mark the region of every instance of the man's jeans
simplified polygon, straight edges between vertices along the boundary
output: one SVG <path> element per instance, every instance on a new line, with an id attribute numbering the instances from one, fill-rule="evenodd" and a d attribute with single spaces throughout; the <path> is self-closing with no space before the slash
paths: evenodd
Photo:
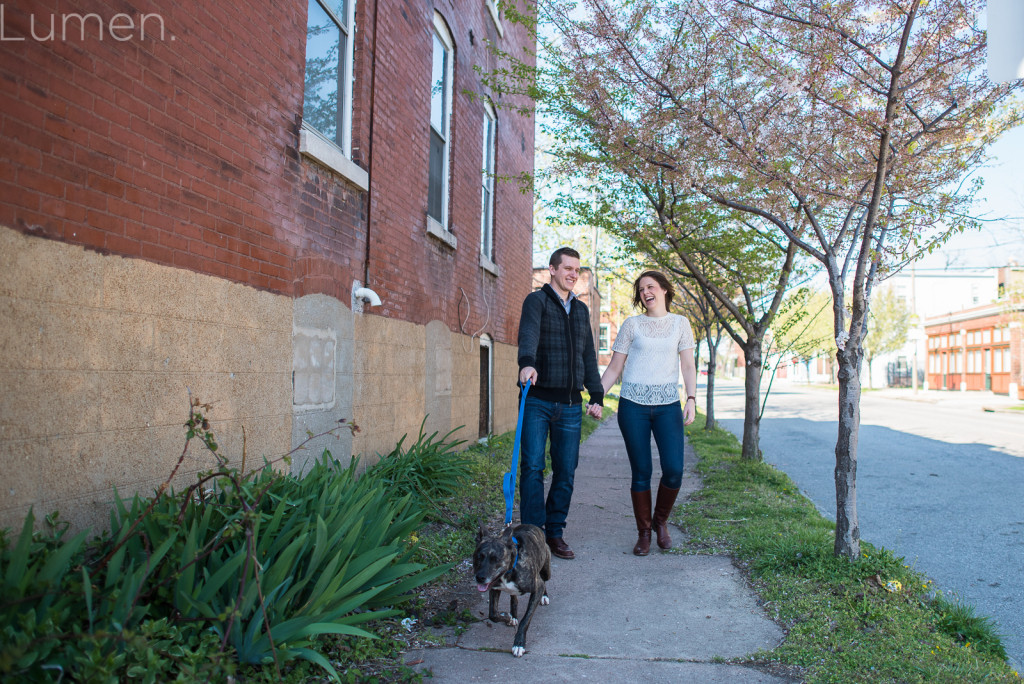
<path id="1" fill-rule="evenodd" d="M 525 405 L 521 443 L 520 501 L 522 523 L 542 527 L 547 538 L 559 538 L 563 535 L 574 486 L 574 476 L 578 461 L 582 422 L 582 406 L 551 402 L 528 396 Z M 549 435 L 552 467 L 552 479 L 546 503 L 544 497 L 545 446 Z"/>
<path id="2" fill-rule="evenodd" d="M 652 462 L 651 437 L 653 433 L 658 449 L 662 469 L 661 484 L 670 489 L 678 489 L 682 482 L 684 461 L 684 424 L 680 401 L 664 405 L 642 405 L 621 397 L 617 414 L 618 424 L 624 440 L 632 472 L 631 491 L 642 492 L 650 490 L 653 469 Z"/>

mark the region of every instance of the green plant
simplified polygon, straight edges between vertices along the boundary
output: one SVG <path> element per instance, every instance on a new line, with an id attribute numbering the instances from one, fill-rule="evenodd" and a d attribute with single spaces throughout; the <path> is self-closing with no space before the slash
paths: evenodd
<path id="1" fill-rule="evenodd" d="M 50 525 L 50 534 L 34 533 L 35 517 L 30 509 L 14 546 L 8 543 L 6 531 L 0 538 L 0 675 L 31 674 L 42 676 L 44 668 L 59 669 L 62 665 L 53 662 L 60 651 L 61 641 L 55 637 L 60 627 L 78 608 L 77 595 L 64 589 L 81 583 L 81 575 L 74 572 L 82 557 L 81 551 L 88 536 L 84 531 L 65 541 L 66 525 Z"/>
<path id="2" fill-rule="evenodd" d="M 326 452 L 303 480 L 275 470 L 270 463 L 246 475 L 227 466 L 203 412 L 209 407 L 193 401 L 179 467 L 192 440 L 199 440 L 216 459 L 216 467 L 180 493 L 170 489 L 169 479 L 150 497 L 116 498 L 109 531 L 88 543 L 85 531 L 66 539 L 66 527 L 50 517 L 50 533 L 34 532 L 35 520 L 30 512 L 15 544 L 0 534 L 0 674 L 44 681 L 68 676 L 85 681 L 140 681 L 202 680 L 234 671 L 232 660 L 259 665 L 274 664 L 275 680 L 282 678 L 281 664 L 305 658 L 339 679 L 337 671 L 317 648 L 326 635 L 348 635 L 365 639 L 375 637 L 366 623 L 399 614 L 399 606 L 413 596 L 412 590 L 448 570 L 448 566 L 430 567 L 414 561 L 416 533 L 424 511 L 411 494 L 396 497 L 389 483 L 372 476 L 356 477 L 357 461 L 344 468 Z"/>
<path id="3" fill-rule="evenodd" d="M 469 464 L 468 459 L 456 450 L 466 441 L 449 439 L 459 428 L 453 429 L 438 440 L 436 431 L 429 435 L 424 435 L 425 417 L 420 427 L 417 439 L 407 450 L 403 446 L 407 435 L 403 436 L 394 449 L 369 469 L 368 475 L 378 479 L 387 485 L 394 495 L 401 496 L 411 495 L 424 507 L 429 507 L 432 513 L 439 510 L 441 501 L 451 498 L 459 489 L 465 477 Z"/>
<path id="4" fill-rule="evenodd" d="M 181 527 L 188 530 L 174 592 L 176 606 L 186 618 L 202 618 L 235 650 L 241 663 L 278 663 L 299 657 L 316 663 L 333 673 L 332 665 L 311 646 L 323 634 L 374 636 L 357 625 L 398 613 L 395 607 L 408 598 L 410 590 L 445 571 L 447 567 L 428 569 L 409 560 L 412 553 L 408 540 L 423 516 L 409 495 L 396 499 L 383 483 L 371 477 L 356 478 L 357 460 L 344 469 L 326 453 L 302 480 L 281 476 L 266 468 L 252 481 L 221 480 L 209 502 L 186 508 Z M 204 569 L 188 563 L 215 539 L 226 534 L 228 538 L 209 558 Z"/>
<path id="5" fill-rule="evenodd" d="M 937 615 L 937 626 L 943 633 L 953 638 L 966 647 L 972 647 L 978 651 L 990 654 L 1004 660 L 1008 657 L 991 617 L 977 615 L 974 607 L 963 603 L 958 600 L 951 602 L 937 595 L 929 604 Z"/>

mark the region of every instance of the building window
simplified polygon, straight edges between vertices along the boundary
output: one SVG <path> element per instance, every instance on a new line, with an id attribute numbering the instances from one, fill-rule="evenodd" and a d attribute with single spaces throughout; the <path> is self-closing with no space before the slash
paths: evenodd
<path id="1" fill-rule="evenodd" d="M 600 324 L 599 329 L 599 351 L 603 353 L 607 353 L 609 349 L 609 324 Z"/>
<path id="2" fill-rule="evenodd" d="M 306 59 L 302 128 L 300 132 L 300 151 L 339 172 L 364 189 L 368 189 L 368 177 L 365 171 L 351 161 L 352 133 L 351 126 L 352 108 L 354 0 L 309 0 L 307 23 Z"/>
<path id="3" fill-rule="evenodd" d="M 433 39 L 433 56 L 431 73 L 430 138 L 428 198 L 428 223 L 433 234 L 443 237 L 448 230 L 449 165 L 454 43 L 443 20 L 435 13 Z"/>
<path id="4" fill-rule="evenodd" d="M 496 0 L 484 0 L 485 4 L 493 22 L 500 37 L 503 37 L 504 34 L 500 9 L 497 5 Z"/>
<path id="5" fill-rule="evenodd" d="M 494 195 L 495 173 L 496 129 L 496 116 L 491 103 L 485 102 L 484 109 L 482 144 L 482 180 L 481 233 L 481 254 L 490 261 L 494 262 Z"/>

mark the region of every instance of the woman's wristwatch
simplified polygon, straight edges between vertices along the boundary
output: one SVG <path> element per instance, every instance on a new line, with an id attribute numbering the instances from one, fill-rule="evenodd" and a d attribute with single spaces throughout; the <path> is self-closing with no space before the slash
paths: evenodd
<path id="1" fill-rule="evenodd" d="M 694 395 L 688 395 L 686 399 L 687 401 L 691 399 L 693 399 L 695 404 L 696 404 L 696 396 Z"/>

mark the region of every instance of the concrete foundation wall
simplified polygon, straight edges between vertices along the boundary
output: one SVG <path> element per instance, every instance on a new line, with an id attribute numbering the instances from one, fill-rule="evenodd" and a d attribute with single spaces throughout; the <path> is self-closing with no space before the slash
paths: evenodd
<path id="1" fill-rule="evenodd" d="M 314 294 L 294 299 L 292 340 L 293 382 L 291 402 L 294 411 L 292 429 L 292 472 L 303 475 L 326 449 L 336 458 L 347 463 L 352 453 L 353 433 L 343 425 L 351 425 L 353 418 L 353 384 L 354 324 L 352 310 L 328 295 Z"/>
<path id="2" fill-rule="evenodd" d="M 326 448 L 346 465 L 353 454 L 364 454 L 364 467 L 392 450 L 404 434 L 412 444 L 425 417 L 427 434 L 464 426 L 452 436 L 470 443 L 478 438 L 480 399 L 480 338 L 451 332 L 440 320 L 421 325 L 353 311 L 334 297 L 317 293 L 295 299 L 185 270 L 96 252 L 0 227 L 0 385 L 0 527 L 18 527 L 31 505 L 38 519 L 56 509 L 76 527 L 104 525 L 115 485 L 123 495 L 148 494 L 169 476 L 183 450 L 190 395 L 213 406 L 208 413 L 223 456 L 240 468 L 245 438 L 246 471 L 292 451 L 291 470 L 301 475 Z M 515 429 L 516 413 L 516 347 L 493 342 L 493 432 Z M 193 442 L 173 481 L 180 488 L 192 483 L 197 472 L 212 468 L 215 459 L 197 442 Z M 345 425 L 358 425 L 354 435 Z"/>
<path id="3" fill-rule="evenodd" d="M 240 466 L 243 425 L 250 464 L 288 451 L 292 427 L 291 392 L 292 299 L 263 292 L 226 280 L 138 260 L 102 255 L 73 245 L 31 237 L 0 226 L 0 372 L 0 526 L 17 526 L 31 505 L 39 519 L 56 508 L 77 527 L 104 522 L 114 486 L 123 494 L 148 493 L 171 474 L 183 448 L 190 395 L 214 406 L 209 415 L 223 454 Z M 213 467 L 213 456 L 194 441 L 178 471 L 174 484 L 189 483 L 196 472 Z"/>
<path id="4" fill-rule="evenodd" d="M 515 429 L 518 416 L 519 402 L 517 386 L 518 378 L 518 348 L 513 345 L 500 344 L 495 344 L 495 351 L 493 389 L 493 411 L 494 417 L 493 434 L 501 434 Z"/>

